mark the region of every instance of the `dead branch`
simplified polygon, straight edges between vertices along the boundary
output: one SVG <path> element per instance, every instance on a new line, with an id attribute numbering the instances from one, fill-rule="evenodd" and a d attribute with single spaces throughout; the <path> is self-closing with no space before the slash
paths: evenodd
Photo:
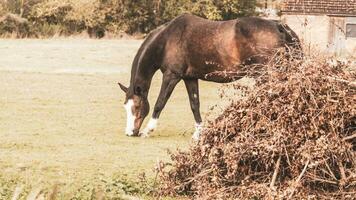
<path id="1" fill-rule="evenodd" d="M 343 186 L 346 184 L 347 179 L 345 171 L 343 164 L 339 161 L 338 164 L 340 172 L 341 177 L 341 181 L 340 179 L 339 183 L 342 187 Z"/>
<path id="2" fill-rule="evenodd" d="M 346 141 L 351 140 L 355 138 L 356 138 L 356 132 L 355 134 L 348 136 L 344 138 L 343 137 L 343 141 Z"/>
<path id="3" fill-rule="evenodd" d="M 273 188 L 278 174 L 280 166 L 281 158 L 281 156 L 279 156 L 278 160 L 277 160 L 274 172 L 272 178 L 270 185 L 270 188 Z"/>
<path id="4" fill-rule="evenodd" d="M 332 171 L 328 163 L 327 162 L 326 160 L 325 163 L 325 164 L 329 172 L 332 176 L 334 180 L 338 180 L 337 179 L 335 175 Z"/>
<path id="5" fill-rule="evenodd" d="M 334 181 L 327 180 L 319 178 L 313 175 L 308 175 L 308 178 L 309 176 L 312 180 L 320 182 L 327 183 L 335 185 L 338 185 L 338 182 Z"/>
<path id="6" fill-rule="evenodd" d="M 354 81 L 350 81 L 335 77 L 329 76 L 328 77 L 329 79 L 334 80 L 336 81 L 345 83 L 349 85 L 350 87 L 355 88 L 356 88 L 356 82 Z"/>
<path id="7" fill-rule="evenodd" d="M 302 171 L 298 177 L 295 182 L 292 190 L 290 195 L 289 195 L 288 199 L 291 199 L 293 196 L 297 186 L 299 185 L 301 179 L 305 173 L 309 164 L 310 160 L 311 159 L 308 159 Z"/>

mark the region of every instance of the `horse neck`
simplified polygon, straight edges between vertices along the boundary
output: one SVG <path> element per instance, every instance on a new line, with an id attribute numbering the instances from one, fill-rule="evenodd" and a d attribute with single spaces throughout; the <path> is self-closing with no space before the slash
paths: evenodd
<path id="1" fill-rule="evenodd" d="M 147 97 L 150 87 L 153 76 L 158 69 L 161 65 L 162 58 L 165 40 L 161 35 L 165 27 L 163 26 L 150 33 L 141 46 L 134 60 L 132 68 L 131 75 L 130 88 L 134 91 L 136 87 L 140 87 L 143 91 L 143 95 Z"/>
<path id="2" fill-rule="evenodd" d="M 130 88 L 134 91 L 136 87 L 140 87 L 142 91 L 142 95 L 146 97 L 147 97 L 150 87 L 152 79 L 155 73 L 159 68 L 160 65 L 161 67 L 161 62 L 160 62 L 162 55 L 161 51 L 157 48 L 155 48 L 155 45 L 153 45 L 146 47 L 144 46 L 139 49 L 139 51 L 134 60 L 131 72 L 131 75 Z"/>
<path id="3" fill-rule="evenodd" d="M 132 92 L 138 87 L 141 89 L 142 93 L 143 96 L 146 97 L 148 96 L 149 88 L 150 90 L 151 83 L 153 76 L 158 69 L 154 68 L 154 65 L 149 66 L 153 69 L 145 70 L 144 68 L 138 68 L 136 72 L 131 78 L 130 88 L 132 91 Z"/>

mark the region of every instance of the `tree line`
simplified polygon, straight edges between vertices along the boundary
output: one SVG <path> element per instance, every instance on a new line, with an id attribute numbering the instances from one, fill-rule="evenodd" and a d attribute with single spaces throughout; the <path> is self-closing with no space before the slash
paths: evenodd
<path id="1" fill-rule="evenodd" d="M 0 4 L 0 35 L 12 34 L 18 37 L 50 37 L 54 35 L 71 35 L 79 33 L 86 32 L 93 37 L 103 37 L 106 33 L 115 34 L 125 33 L 129 34 L 140 33 L 145 33 L 183 13 L 191 13 L 206 18 L 216 20 L 228 20 L 243 16 L 255 15 L 258 4 L 258 0 L 3 0 Z"/>

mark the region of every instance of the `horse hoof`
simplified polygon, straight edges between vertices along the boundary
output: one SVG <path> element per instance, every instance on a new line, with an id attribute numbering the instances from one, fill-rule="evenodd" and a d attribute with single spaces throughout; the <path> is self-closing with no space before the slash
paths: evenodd
<path id="1" fill-rule="evenodd" d="M 126 133 L 124 134 L 128 137 L 132 137 L 134 135 L 130 133 L 131 134 L 128 133 Z"/>
<path id="2" fill-rule="evenodd" d="M 143 138 L 147 138 L 151 136 L 147 133 L 140 133 L 140 137 Z"/>
<path id="3" fill-rule="evenodd" d="M 145 128 L 140 134 L 141 137 L 145 138 L 150 137 L 150 132 L 151 134 L 154 130 L 155 129 L 151 129 Z"/>

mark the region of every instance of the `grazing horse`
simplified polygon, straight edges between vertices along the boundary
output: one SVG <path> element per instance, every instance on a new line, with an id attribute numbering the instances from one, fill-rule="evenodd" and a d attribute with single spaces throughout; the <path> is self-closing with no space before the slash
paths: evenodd
<path id="1" fill-rule="evenodd" d="M 222 83 L 232 82 L 246 75 L 241 69 L 252 64 L 266 63 L 266 55 L 270 56 L 279 48 L 299 47 L 299 41 L 295 34 L 289 27 L 278 22 L 254 17 L 249 17 L 226 21 L 212 21 L 189 14 L 183 14 L 153 31 L 148 35 L 136 54 L 132 66 L 130 84 L 128 88 L 119 83 L 121 89 L 126 93 L 125 108 L 127 112 L 127 118 L 126 135 L 131 136 L 148 136 L 156 127 L 157 121 L 171 94 L 178 82 L 183 80 L 189 96 L 190 104 L 196 123 L 196 129 L 192 139 L 198 139 L 202 124 L 200 110 L 198 79 Z M 163 74 L 163 80 L 158 98 L 153 111 L 152 117 L 144 130 L 140 132 L 141 125 L 149 112 L 149 103 L 147 98 L 153 76 L 159 69 Z M 235 76 L 227 76 L 231 71 Z"/>

